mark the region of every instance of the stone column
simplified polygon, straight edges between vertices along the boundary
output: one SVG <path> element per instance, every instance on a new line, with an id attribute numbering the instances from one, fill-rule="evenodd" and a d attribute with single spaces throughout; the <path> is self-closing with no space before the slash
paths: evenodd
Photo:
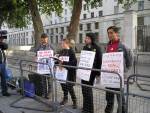
<path id="1" fill-rule="evenodd" d="M 131 49 L 134 50 L 132 49 L 136 49 L 137 45 L 137 35 L 136 37 L 137 32 L 136 27 L 137 29 L 137 13 L 134 11 L 127 11 L 125 12 L 124 13 L 124 20 L 123 33 L 124 31 L 123 35 L 124 33 L 123 37 L 124 39 L 123 40 L 126 46 Z"/>

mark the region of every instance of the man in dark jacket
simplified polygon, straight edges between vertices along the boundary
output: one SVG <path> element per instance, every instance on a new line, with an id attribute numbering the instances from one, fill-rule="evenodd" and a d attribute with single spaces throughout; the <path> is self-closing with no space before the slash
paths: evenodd
<path id="1" fill-rule="evenodd" d="M 39 83 L 37 81 L 35 82 L 39 84 L 36 85 L 36 87 L 38 87 L 37 91 L 38 89 L 40 90 L 36 92 L 38 92 L 38 96 L 42 96 L 42 94 L 45 98 L 49 98 L 49 95 L 47 94 L 51 94 L 51 85 L 50 81 L 52 80 L 48 79 L 50 78 L 46 76 L 42 76 L 42 80 L 41 81 L 40 77 L 38 81 L 43 83 Z M 46 33 L 42 33 L 44 34 L 41 34 L 41 38 L 39 47 L 35 50 L 36 54 L 37 54 L 38 51 L 49 50 L 53 50 L 52 46 L 49 44 L 48 39 L 48 35 Z M 38 79 L 37 77 L 39 76 L 35 77 Z"/>
<path id="2" fill-rule="evenodd" d="M 87 35 L 86 33 L 85 43 L 85 47 L 84 45 L 83 50 L 90 51 L 92 51 L 96 53 L 95 56 L 93 65 L 93 69 L 101 69 L 102 57 L 101 49 L 100 48 L 96 43 L 96 35 L 93 33 L 88 33 Z M 82 113 L 94 113 L 93 97 L 93 95 L 92 88 L 84 86 L 82 86 L 83 102 L 83 108 Z M 89 85 L 93 85 L 95 80 L 96 76 L 100 76 L 100 72 L 96 71 L 92 71 L 90 77 L 89 81 L 81 80 L 81 83 L 84 84 Z"/>
<path id="3" fill-rule="evenodd" d="M 5 76 L 6 72 L 6 68 L 5 70 L 6 67 L 5 65 L 6 63 L 6 58 L 4 50 L 8 49 L 8 45 L 5 43 L 3 41 L 5 37 L 3 37 L 2 31 L 0 34 L 0 72 L 1 80 L 2 94 L 4 96 L 10 96 L 10 95 L 7 91 L 7 85 Z"/>
<path id="4" fill-rule="evenodd" d="M 110 26 L 107 30 L 109 41 L 107 45 L 107 47 L 106 52 L 110 53 L 111 52 L 118 52 L 123 51 L 125 63 L 124 61 L 124 68 L 128 67 L 126 65 L 127 63 L 125 62 L 129 61 L 126 49 L 124 45 L 120 42 L 118 34 L 119 29 L 115 26 Z M 114 97 L 114 93 L 110 92 L 107 91 L 106 93 L 106 97 L 107 105 L 105 109 L 105 113 L 113 113 Z M 124 96 L 122 99 L 122 113 L 125 113 L 125 107 L 124 109 L 125 101 Z M 108 89 L 117 91 L 121 91 L 120 90 L 119 88 L 106 88 Z M 118 105 L 120 105 L 120 99 L 119 101 L 120 97 L 120 96 L 118 93 L 117 96 Z M 119 113 L 119 109 L 118 108 L 117 113 Z M 126 70 L 125 68 L 124 70 Z"/>

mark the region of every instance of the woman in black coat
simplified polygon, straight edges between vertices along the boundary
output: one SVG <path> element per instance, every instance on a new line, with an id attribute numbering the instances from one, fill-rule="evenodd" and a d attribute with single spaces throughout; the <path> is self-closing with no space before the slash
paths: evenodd
<path id="1" fill-rule="evenodd" d="M 70 49 L 70 44 L 68 39 L 63 39 L 61 45 L 62 49 L 63 48 L 59 55 L 60 56 L 58 57 L 63 59 L 64 56 L 66 60 L 60 61 L 60 64 L 64 65 L 75 66 L 77 65 L 77 60 L 75 54 L 75 53 L 71 47 Z M 62 105 L 66 104 L 68 100 L 68 93 L 70 93 L 73 103 L 73 108 L 76 108 L 77 106 L 77 102 L 74 89 L 73 88 L 74 84 L 70 83 L 66 83 L 68 82 L 64 83 L 61 83 L 61 85 L 64 95 L 63 100 L 59 103 Z M 68 70 L 67 79 L 67 81 L 75 82 L 76 80 L 76 69 L 70 68 L 67 67 L 66 69 Z"/>

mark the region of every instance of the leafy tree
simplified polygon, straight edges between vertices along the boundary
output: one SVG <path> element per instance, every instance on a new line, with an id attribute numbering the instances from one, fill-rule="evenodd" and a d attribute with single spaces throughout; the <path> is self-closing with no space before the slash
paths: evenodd
<path id="1" fill-rule="evenodd" d="M 29 20 L 28 12 L 25 7 L 21 7 L 24 5 L 22 1 L 20 0 L 1 0 L 0 3 L 0 27 L 1 29 L 2 25 L 4 22 L 7 23 L 9 27 L 24 27 L 29 23 L 27 22 L 30 22 L 25 20 Z M 21 5 L 18 5 L 19 4 Z"/>
<path id="2" fill-rule="evenodd" d="M 0 27 L 1 27 L 3 23 L 7 23 L 8 27 L 13 27 L 20 28 L 25 27 L 29 24 L 31 24 L 31 19 L 33 24 L 34 30 L 34 35 L 35 43 L 35 47 L 37 47 L 39 43 L 40 39 L 40 34 L 44 32 L 43 25 L 41 18 L 41 14 L 51 15 L 51 12 L 55 12 L 59 15 L 60 15 L 63 9 L 62 7 L 61 0 L 0 0 Z"/>
<path id="3" fill-rule="evenodd" d="M 34 33 L 35 41 L 35 48 L 37 48 L 39 44 L 40 41 L 40 37 L 43 32 L 44 32 L 43 25 L 41 18 L 40 13 L 43 14 L 43 13 L 48 15 L 52 14 L 50 13 L 55 11 L 55 13 L 56 11 L 59 16 L 60 14 L 61 13 L 63 9 L 62 8 L 61 1 L 59 0 L 25 0 L 27 3 L 28 8 L 29 8 L 32 19 L 34 29 L 35 35 Z"/>

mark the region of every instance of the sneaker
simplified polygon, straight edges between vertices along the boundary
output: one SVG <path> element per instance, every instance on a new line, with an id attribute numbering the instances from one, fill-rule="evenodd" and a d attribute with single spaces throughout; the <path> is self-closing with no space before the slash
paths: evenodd
<path id="1" fill-rule="evenodd" d="M 60 104 L 60 105 L 64 105 L 69 101 L 65 99 L 61 101 Z"/>
<path id="2" fill-rule="evenodd" d="M 10 93 L 6 92 L 7 93 L 2 93 L 3 96 L 7 96 L 7 97 L 11 96 Z"/>

